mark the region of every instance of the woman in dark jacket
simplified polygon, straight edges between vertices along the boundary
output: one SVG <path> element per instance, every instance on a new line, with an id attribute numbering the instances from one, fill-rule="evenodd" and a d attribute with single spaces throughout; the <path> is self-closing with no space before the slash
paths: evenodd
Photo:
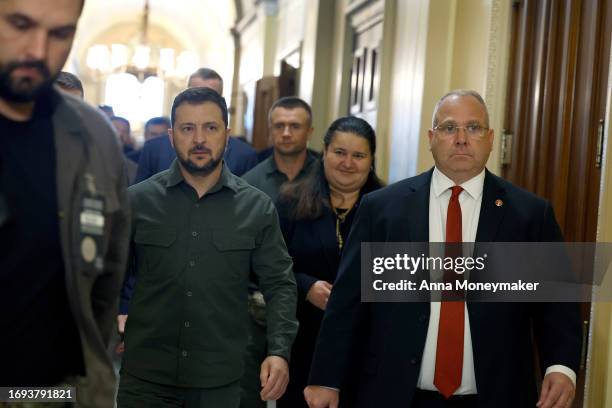
<path id="1" fill-rule="evenodd" d="M 354 117 L 343 117 L 333 122 L 324 136 L 324 150 L 320 165 L 315 165 L 308 176 L 297 182 L 284 185 L 278 199 L 278 206 L 282 229 L 289 251 L 293 258 L 295 275 L 298 287 L 298 299 L 297 316 L 300 323 L 299 331 L 292 349 L 290 365 L 290 381 L 285 394 L 277 403 L 279 408 L 291 408 L 308 407 L 302 394 L 307 382 L 316 339 L 325 308 L 336 277 L 343 246 L 347 239 L 352 222 L 361 198 L 365 194 L 381 187 L 382 183 L 376 175 L 374 158 L 376 147 L 375 132 L 365 120 Z"/>

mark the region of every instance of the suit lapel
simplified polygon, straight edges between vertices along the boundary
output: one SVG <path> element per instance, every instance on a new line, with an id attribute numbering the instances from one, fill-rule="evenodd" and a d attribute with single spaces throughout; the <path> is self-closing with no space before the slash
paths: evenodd
<path id="1" fill-rule="evenodd" d="M 506 213 L 506 204 L 507 198 L 505 190 L 498 181 L 497 177 L 493 175 L 486 169 L 481 207 L 474 251 L 474 256 L 481 256 L 482 248 L 479 248 L 479 242 L 494 242 L 498 239 L 500 226 Z M 467 297 L 467 305 L 469 313 L 472 338 L 475 348 L 483 343 L 482 333 L 486 333 L 488 322 L 491 315 L 491 305 L 487 303 L 470 301 L 474 294 L 469 293 Z M 474 362 L 477 375 L 483 371 L 479 366 L 479 356 L 474 353 Z M 479 274 L 470 281 L 477 282 L 482 281 Z"/>
<path id="2" fill-rule="evenodd" d="M 392 227 L 396 232 L 393 237 L 392 241 L 401 242 L 410 242 L 427 243 L 429 239 L 429 201 L 432 173 L 434 168 L 415 177 L 405 193 L 401 197 L 402 203 L 400 216 Z M 402 321 L 407 316 L 417 316 L 428 321 L 430 312 L 430 306 L 424 298 L 423 302 L 416 303 L 412 302 L 399 302 L 389 304 L 389 311 L 393 316 L 392 321 Z M 427 324 L 419 327 L 423 327 L 423 333 L 416 333 L 412 330 L 410 325 L 398 325 L 398 336 L 401 340 L 393 344 L 408 344 L 415 341 L 425 344 Z M 412 279 L 419 282 L 423 279 L 429 281 L 429 271 L 423 270 Z M 425 256 L 430 255 L 425 252 Z M 428 249 L 426 244 L 424 248 Z"/>
<path id="3" fill-rule="evenodd" d="M 433 173 L 433 168 L 429 171 L 422 174 L 416 178 L 415 182 L 411 187 L 411 191 L 407 193 L 403 199 L 405 202 L 404 215 L 411 223 L 397 226 L 408 232 L 406 242 L 429 242 L 429 197 L 430 193 L 431 177 Z"/>
<path id="4" fill-rule="evenodd" d="M 498 182 L 495 176 L 491 174 L 488 170 L 486 170 L 483 190 L 483 194 L 476 238 L 476 242 L 494 242 L 498 234 L 499 228 L 504 217 L 506 206 L 503 205 L 506 200 L 506 193 L 504 189 Z"/>

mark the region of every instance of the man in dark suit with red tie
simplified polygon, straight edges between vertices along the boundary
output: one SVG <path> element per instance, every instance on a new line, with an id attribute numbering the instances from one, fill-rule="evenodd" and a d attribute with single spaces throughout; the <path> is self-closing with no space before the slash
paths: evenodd
<path id="1" fill-rule="evenodd" d="M 569 303 L 481 303 L 460 301 L 388 303 L 361 303 L 360 242 L 551 242 L 564 240 L 551 207 L 548 202 L 505 181 L 486 170 L 485 165 L 492 149 L 494 135 L 483 98 L 475 91 L 457 90 L 442 97 L 434 109 L 433 125 L 428 135 L 436 167 L 420 175 L 401 181 L 364 197 L 353 225 L 321 328 L 305 397 L 311 408 L 336 408 L 339 404 L 351 407 L 505 407 L 509 408 L 526 407 L 555 408 L 570 406 L 574 396 L 581 346 L 581 331 L 578 305 Z M 534 338 L 538 346 L 540 366 L 544 375 L 541 392 L 537 394 L 533 346 Z M 353 386 L 348 388 L 349 372 Z"/>

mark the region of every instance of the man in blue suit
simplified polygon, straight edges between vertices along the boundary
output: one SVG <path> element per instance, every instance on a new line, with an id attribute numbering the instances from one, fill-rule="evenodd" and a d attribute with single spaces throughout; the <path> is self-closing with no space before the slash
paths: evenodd
<path id="1" fill-rule="evenodd" d="M 488 407 L 505 408 L 528 407 L 555 408 L 570 406 L 573 399 L 581 349 L 581 328 L 578 305 L 569 303 L 489 303 L 465 302 L 361 303 L 360 242 L 550 242 L 564 240 L 551 207 L 548 202 L 490 173 L 485 166 L 492 148 L 494 135 L 483 98 L 474 91 L 457 90 L 443 96 L 434 109 L 433 125 L 428 135 L 436 167 L 420 175 L 398 182 L 364 197 L 355 218 L 321 328 L 305 397 L 311 408 L 336 408 L 340 402 L 349 407 Z M 540 366 L 544 374 L 541 391 L 538 398 L 533 357 L 533 339 L 538 343 Z"/>
<path id="2" fill-rule="evenodd" d="M 161 171 L 168 169 L 171 163 L 176 156 L 175 151 L 170 142 L 169 136 L 165 135 L 165 137 L 151 139 L 146 141 L 142 149 L 137 173 L 135 182 L 140 182 Z M 231 136 L 228 141 L 227 147 L 224 155 L 224 159 L 230 170 L 236 175 L 240 176 L 245 173 L 257 164 L 257 153 L 251 146 Z M 223 92 L 223 81 L 220 75 L 214 70 L 207 68 L 200 68 L 190 76 L 188 83 L 188 87 L 207 87 L 216 91 L 221 95 Z"/>
<path id="3" fill-rule="evenodd" d="M 140 151 L 136 176 L 135 183 L 142 181 L 159 172 L 168 169 L 176 154 L 170 142 L 168 131 L 170 127 L 170 120 L 166 117 L 156 117 L 148 120 L 145 125 L 144 135 L 145 143 Z"/>

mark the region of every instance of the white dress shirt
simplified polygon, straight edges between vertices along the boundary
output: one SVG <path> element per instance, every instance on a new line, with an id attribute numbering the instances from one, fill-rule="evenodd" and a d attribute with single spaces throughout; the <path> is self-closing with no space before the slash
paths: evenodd
<path id="1" fill-rule="evenodd" d="M 456 184 L 436 168 L 434 168 L 430 188 L 429 211 L 429 242 L 445 242 L 447 210 L 451 194 L 450 188 Z M 462 242 L 475 242 L 482 200 L 485 173 L 484 168 L 481 173 L 460 185 L 464 189 L 459 196 L 462 216 Z M 434 378 L 438 330 L 440 314 L 440 302 L 430 302 L 430 318 L 417 387 L 424 390 L 438 391 L 433 382 Z M 468 310 L 465 306 L 464 343 L 462 381 L 460 387 L 455 391 L 455 395 L 475 394 L 478 392 L 475 377 L 473 353 Z M 554 365 L 547 368 L 546 373 L 555 372 L 560 372 L 567 375 L 575 384 L 576 376 L 574 371 L 564 365 Z"/>

